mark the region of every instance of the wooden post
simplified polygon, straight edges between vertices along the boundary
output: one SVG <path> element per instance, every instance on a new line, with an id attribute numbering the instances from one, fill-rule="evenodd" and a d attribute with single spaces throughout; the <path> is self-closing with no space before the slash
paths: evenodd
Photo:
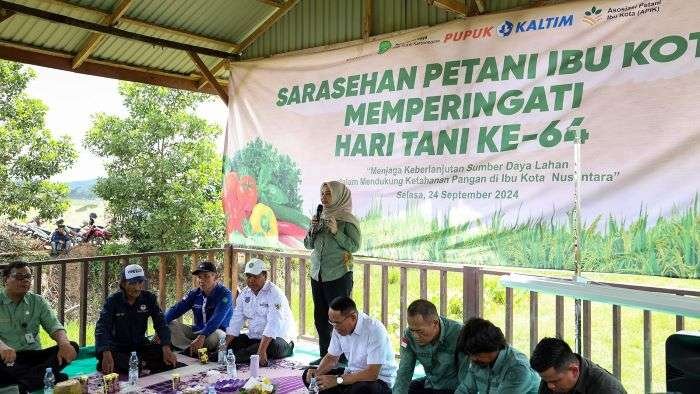
<path id="1" fill-rule="evenodd" d="M 471 317 L 480 317 L 482 313 L 483 294 L 482 275 L 478 267 L 463 266 L 463 295 L 464 321 Z"/>
<path id="2" fill-rule="evenodd" d="M 231 273 L 232 257 L 233 259 L 232 252 L 232 246 L 229 244 L 227 244 L 224 249 L 223 256 L 223 282 L 225 286 L 231 289 Z"/>
<path id="3" fill-rule="evenodd" d="M 439 311 L 440 315 L 446 315 L 447 311 L 447 271 L 443 270 L 439 270 L 440 278 L 440 298 Z"/>
<path id="4" fill-rule="evenodd" d="M 300 258 L 299 261 L 299 286 L 300 290 L 299 307 L 299 335 L 301 336 L 305 335 L 306 323 L 306 259 Z"/>
<path id="5" fill-rule="evenodd" d="M 34 293 L 37 294 L 41 295 L 42 293 L 42 277 L 43 265 L 39 263 L 36 267 L 33 274 L 34 280 L 33 287 L 34 285 Z"/>
<path id="6" fill-rule="evenodd" d="M 167 261 L 167 257 L 163 254 L 159 254 L 159 277 L 158 281 L 159 289 L 159 304 L 162 310 L 165 310 L 167 304 L 166 300 L 167 296 L 166 289 L 166 273 L 167 267 L 166 265 Z"/>
<path id="7" fill-rule="evenodd" d="M 538 334 L 538 293 L 530 290 L 530 355 L 537 344 L 539 339 Z"/>
<path id="8" fill-rule="evenodd" d="M 425 268 L 421 268 L 419 272 L 420 272 L 420 298 L 423 299 L 427 299 L 427 269 Z"/>
<path id="9" fill-rule="evenodd" d="M 190 273 L 197 269 L 198 263 L 198 254 L 192 251 L 191 256 L 191 268 L 190 272 L 187 273 L 188 276 L 191 276 L 191 281 L 192 285 L 191 288 L 193 288 L 197 287 L 197 277 Z"/>
<path id="10" fill-rule="evenodd" d="M 80 285 L 79 328 L 79 344 L 82 348 L 86 343 L 87 316 L 88 308 L 88 292 L 89 280 L 88 276 L 89 272 L 89 262 L 84 261 L 80 263 L 81 265 Z"/>
<path id="11" fill-rule="evenodd" d="M 285 281 L 285 294 L 288 300 L 291 304 L 292 281 L 292 266 L 290 257 L 285 257 L 284 259 Z"/>
<path id="12" fill-rule="evenodd" d="M 277 281 L 277 269 L 276 258 L 271 258 L 270 261 L 270 278 L 271 282 L 276 283 Z"/>
<path id="13" fill-rule="evenodd" d="M 676 331 L 682 331 L 685 329 L 685 325 L 684 316 L 680 315 L 677 315 L 676 318 Z"/>
<path id="14" fill-rule="evenodd" d="M 141 256 L 140 259 L 141 265 L 144 271 L 145 277 L 145 281 L 144 288 L 149 291 L 150 285 L 150 278 L 149 265 L 148 267 L 149 260 L 148 256 Z"/>
<path id="15" fill-rule="evenodd" d="M 612 308 L 612 337 L 613 352 L 612 350 L 613 358 L 613 375 L 620 379 L 621 379 L 621 307 L 618 305 L 613 305 Z"/>
<path id="16" fill-rule="evenodd" d="M 407 268 L 403 267 L 400 267 L 400 335 L 403 336 L 407 323 Z"/>
<path id="17" fill-rule="evenodd" d="M 109 260 L 103 260 L 102 263 L 102 295 L 101 293 L 103 304 L 104 304 L 109 294 Z"/>
<path id="18" fill-rule="evenodd" d="M 58 310 L 59 314 L 58 318 L 62 324 L 65 324 L 65 301 L 66 293 L 65 289 L 66 283 L 66 263 L 61 263 L 59 269 L 59 291 Z"/>
<path id="19" fill-rule="evenodd" d="M 176 289 L 176 299 L 179 300 L 183 297 L 183 274 L 184 256 L 181 254 L 176 254 L 176 284 L 175 282 Z"/>
<path id="20" fill-rule="evenodd" d="M 557 338 L 564 339 L 564 323 L 565 319 L 564 304 L 564 300 L 563 296 L 557 295 L 555 301 L 555 305 L 556 335 Z"/>
<path id="21" fill-rule="evenodd" d="M 587 300 L 583 300 L 583 323 L 582 321 L 583 330 L 582 344 L 583 350 L 583 356 L 590 359 L 591 351 L 591 301 Z"/>

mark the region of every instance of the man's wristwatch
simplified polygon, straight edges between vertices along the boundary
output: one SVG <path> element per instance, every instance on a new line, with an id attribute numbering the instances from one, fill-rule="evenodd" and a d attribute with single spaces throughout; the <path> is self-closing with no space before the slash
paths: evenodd
<path id="1" fill-rule="evenodd" d="M 337 375 L 336 380 L 337 385 L 342 385 L 344 381 L 343 377 L 342 376 L 338 376 Z"/>

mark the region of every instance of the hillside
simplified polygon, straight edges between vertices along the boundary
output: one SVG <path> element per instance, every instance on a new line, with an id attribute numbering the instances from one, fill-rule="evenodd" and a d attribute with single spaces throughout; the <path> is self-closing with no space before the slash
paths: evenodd
<path id="1" fill-rule="evenodd" d="M 68 183 L 70 190 L 69 197 L 72 199 L 89 200 L 93 200 L 99 198 L 94 194 L 93 188 L 97 180 L 96 178 L 94 179 L 85 180 L 69 182 Z"/>

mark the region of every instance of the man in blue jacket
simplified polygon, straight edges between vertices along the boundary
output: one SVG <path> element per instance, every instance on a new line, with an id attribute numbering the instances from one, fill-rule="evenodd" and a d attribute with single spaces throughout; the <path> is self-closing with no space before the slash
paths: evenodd
<path id="1" fill-rule="evenodd" d="M 139 369 L 155 373 L 170 369 L 176 366 L 176 357 L 170 348 L 170 332 L 158 303 L 156 295 L 144 289 L 145 275 L 143 268 L 135 263 L 125 267 L 122 273 L 122 279 L 120 283 L 120 290 L 108 297 L 101 311 L 95 330 L 96 351 L 98 361 L 97 370 L 105 374 L 115 372 L 128 373 L 130 353 L 136 350 L 140 362 Z M 149 316 L 152 320 L 153 326 L 160 340 L 159 344 L 151 343 L 146 336 L 147 324 Z"/>
<path id="2" fill-rule="evenodd" d="M 191 274 L 198 277 L 198 287 L 190 290 L 179 302 L 168 309 L 165 315 L 165 319 L 171 330 L 171 341 L 174 346 L 194 356 L 198 349 L 205 347 L 211 352 L 215 352 L 221 339 L 226 337 L 225 331 L 228 326 L 233 313 L 232 292 L 217 280 L 217 271 L 213 262 L 203 260 Z M 191 327 L 176 320 L 191 309 L 193 313 L 194 323 Z"/>

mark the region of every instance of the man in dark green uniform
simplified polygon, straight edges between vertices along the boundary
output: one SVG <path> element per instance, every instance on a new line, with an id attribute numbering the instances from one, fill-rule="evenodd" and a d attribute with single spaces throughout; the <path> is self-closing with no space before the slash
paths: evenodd
<path id="1" fill-rule="evenodd" d="M 452 394 L 458 385 L 458 370 L 455 361 L 455 348 L 462 325 L 457 322 L 438 315 L 435 305 L 426 300 L 420 299 L 412 302 L 409 306 L 407 312 L 407 320 L 408 326 L 401 339 L 401 345 L 400 362 L 396 381 L 393 388 L 393 394 Z M 416 361 L 420 362 L 426 372 L 426 376 L 412 381 Z"/>

